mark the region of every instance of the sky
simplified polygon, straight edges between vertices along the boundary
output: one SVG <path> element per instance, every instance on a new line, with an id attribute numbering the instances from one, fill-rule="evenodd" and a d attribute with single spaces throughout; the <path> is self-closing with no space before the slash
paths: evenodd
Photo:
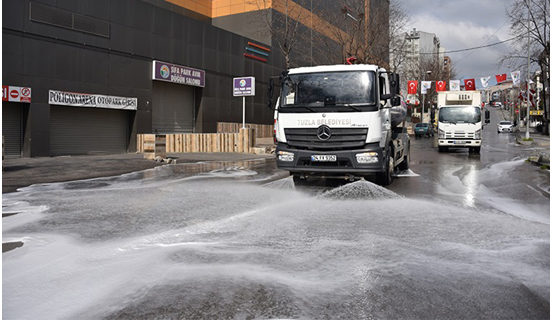
<path id="1" fill-rule="evenodd" d="M 497 64 L 502 54 L 508 51 L 507 43 L 470 51 L 451 53 L 450 51 L 459 50 L 496 43 L 510 38 L 508 33 L 509 23 L 506 13 L 506 7 L 511 7 L 515 0 L 460 0 L 456 1 L 442 0 L 402 0 L 402 5 L 404 10 L 408 12 L 411 18 L 406 30 L 410 32 L 413 28 L 417 30 L 435 34 L 440 40 L 441 45 L 451 58 L 459 79 L 468 79 L 475 78 L 477 87 L 481 86 L 480 78 L 491 76 L 490 85 L 496 84 L 495 75 L 506 73 L 510 79 L 510 72 L 516 71 L 510 67 L 504 66 L 499 68 Z"/>

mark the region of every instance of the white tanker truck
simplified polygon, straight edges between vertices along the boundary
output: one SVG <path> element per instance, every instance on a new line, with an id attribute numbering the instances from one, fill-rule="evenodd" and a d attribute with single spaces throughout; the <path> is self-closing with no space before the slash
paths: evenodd
<path id="1" fill-rule="evenodd" d="M 332 65 L 291 69 L 282 73 L 280 80 L 281 90 L 274 107 L 274 134 L 277 145 L 276 158 L 278 168 L 288 170 L 298 184 L 306 181 L 309 177 L 342 178 L 352 180 L 374 174 L 379 185 L 389 185 L 395 170 L 408 170 L 410 158 L 410 141 L 404 123 L 406 112 L 406 106 L 399 95 L 399 76 L 374 65 Z M 271 79 L 269 89 L 269 106 L 272 106 L 274 85 Z"/>

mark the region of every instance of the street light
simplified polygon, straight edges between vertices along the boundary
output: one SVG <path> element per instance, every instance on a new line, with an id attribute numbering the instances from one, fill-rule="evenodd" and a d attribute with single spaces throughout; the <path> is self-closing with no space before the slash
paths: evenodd
<path id="1" fill-rule="evenodd" d="M 424 117 L 425 101 L 425 97 L 427 93 L 427 90 L 425 94 L 423 94 L 423 99 L 421 113 L 421 117 L 420 122 L 423 123 Z M 423 83 L 426 79 L 426 75 L 430 76 L 429 75 L 433 72 L 431 71 L 426 71 L 423 77 Z M 421 87 L 422 89 L 422 86 Z"/>

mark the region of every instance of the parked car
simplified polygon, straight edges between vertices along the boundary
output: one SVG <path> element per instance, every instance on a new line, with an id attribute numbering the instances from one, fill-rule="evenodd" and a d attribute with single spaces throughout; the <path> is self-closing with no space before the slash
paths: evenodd
<path id="1" fill-rule="evenodd" d="M 514 125 L 509 121 L 500 121 L 498 125 L 498 129 L 497 131 L 498 133 L 507 132 L 513 132 L 514 130 Z"/>
<path id="2" fill-rule="evenodd" d="M 415 135 L 416 137 L 420 137 L 424 135 L 430 137 L 434 135 L 434 132 L 433 127 L 431 124 L 427 123 L 416 123 L 414 131 L 415 131 Z"/>

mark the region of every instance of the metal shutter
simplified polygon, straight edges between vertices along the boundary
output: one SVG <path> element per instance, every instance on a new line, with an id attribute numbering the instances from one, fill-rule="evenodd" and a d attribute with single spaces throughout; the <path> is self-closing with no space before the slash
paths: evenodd
<path id="1" fill-rule="evenodd" d="M 50 131 L 50 151 L 53 156 L 64 155 L 105 154 L 127 153 L 129 115 L 129 111 L 97 108 L 71 107 L 51 106 Z"/>
<path id="2" fill-rule="evenodd" d="M 8 157 L 21 157 L 22 128 L 22 107 L 12 104 L 4 102 L 2 105 L 2 134 L 4 137 L 4 155 Z"/>
<path id="3" fill-rule="evenodd" d="M 153 84 L 153 99 L 152 122 L 152 128 L 154 133 L 193 133 L 194 125 L 194 87 L 185 85 L 156 81 Z"/>

